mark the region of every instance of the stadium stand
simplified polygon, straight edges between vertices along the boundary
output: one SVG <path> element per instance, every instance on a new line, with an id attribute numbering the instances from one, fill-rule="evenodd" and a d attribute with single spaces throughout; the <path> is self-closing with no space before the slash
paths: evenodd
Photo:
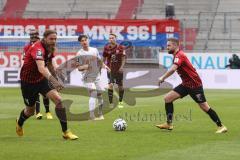
<path id="1" fill-rule="evenodd" d="M 18 1 L 10 0 L 0 0 L 0 12 L 4 10 L 2 17 L 8 17 L 7 15 L 13 15 L 14 11 L 16 17 L 31 18 L 90 18 L 119 19 L 165 19 L 165 8 L 167 4 L 174 4 L 175 10 L 175 18 L 180 20 L 181 24 L 181 37 L 183 44 L 185 50 L 193 51 L 234 51 L 240 49 L 239 42 L 240 42 L 239 25 L 240 23 L 239 0 L 193 0 L 131 0 L 131 4 L 128 0 L 96 0 L 92 1 L 80 0 L 57 0 L 59 1 L 53 0 L 18 0 L 25 3 L 25 8 L 23 4 L 19 7 L 19 5 L 9 5 L 13 2 L 17 3 Z M 18 7 L 14 9 L 6 6 L 18 6 Z"/>
<path id="2" fill-rule="evenodd" d="M 3 4 L 5 4 L 3 8 L 2 9 L 2 13 L 0 14 L 0 18 L 22 18 L 22 12 L 18 13 L 18 11 L 22 11 L 25 10 L 28 0 L 17 0 L 19 1 L 13 0 L 2 0 Z"/>
<path id="3" fill-rule="evenodd" d="M 206 24 L 211 24 L 211 20 L 213 16 L 211 13 L 216 11 L 218 4 L 218 0 L 214 0 L 210 1 L 206 0 L 198 1 L 200 0 L 180 0 L 182 1 L 176 0 L 144 0 L 142 7 L 138 9 L 136 17 L 138 19 L 161 19 L 166 18 L 165 8 L 167 4 L 174 4 L 175 10 L 175 18 L 180 20 L 181 22 L 181 30 L 182 36 L 181 36 L 183 43 L 184 49 L 189 50 L 194 50 L 192 49 L 198 50 L 203 49 L 203 48 L 202 44 L 206 43 L 207 40 L 205 28 Z M 208 13 L 209 15 L 205 17 L 202 13 Z M 202 30 L 198 27 L 202 24 Z M 196 41 L 200 39 L 200 44 Z"/>
<path id="4" fill-rule="evenodd" d="M 0 11 L 1 13 L 5 5 L 7 0 L 0 0 Z"/>
<path id="5" fill-rule="evenodd" d="M 135 14 L 136 14 L 138 8 L 140 8 L 143 3 L 143 0 L 130 0 L 132 1 L 126 0 L 122 0 L 121 6 L 119 8 L 118 12 L 116 16 L 116 19 L 130 19 L 135 18 Z"/>
<path id="6" fill-rule="evenodd" d="M 217 50 L 215 49 L 222 51 L 239 51 L 240 49 L 239 42 L 240 44 L 240 36 L 239 32 L 240 18 L 239 19 L 240 14 L 239 9 L 240 1 L 236 0 L 220 0 L 218 6 L 217 11 L 212 20 L 212 24 L 207 28 L 209 32 L 204 32 L 202 33 L 207 34 L 207 41 L 206 41 L 203 49 L 208 50 Z"/>
<path id="7" fill-rule="evenodd" d="M 96 0 L 92 1 L 78 0 L 69 0 L 67 1 L 63 0 L 59 0 L 56 4 L 56 0 L 29 0 L 29 2 L 24 13 L 24 18 L 107 18 L 111 19 L 115 18 L 115 16 L 118 10 L 119 6 L 121 2 L 120 0 Z"/>

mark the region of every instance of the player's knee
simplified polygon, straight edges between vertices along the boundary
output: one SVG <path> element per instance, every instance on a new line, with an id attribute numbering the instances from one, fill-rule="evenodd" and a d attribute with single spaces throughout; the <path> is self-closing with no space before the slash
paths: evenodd
<path id="1" fill-rule="evenodd" d="M 198 104 L 200 107 L 204 112 L 208 112 L 208 111 L 210 108 L 210 106 L 205 102 L 201 103 L 198 103 Z"/>
<path id="2" fill-rule="evenodd" d="M 96 98 L 98 94 L 96 90 L 91 90 L 89 91 L 90 97 Z"/>
<path id="3" fill-rule="evenodd" d="M 111 83 L 107 86 L 109 86 L 109 89 L 113 89 L 113 84 Z"/>
<path id="4" fill-rule="evenodd" d="M 167 103 L 171 103 L 173 101 L 171 97 L 167 95 L 165 95 L 164 98 L 164 102 Z"/>
<path id="5" fill-rule="evenodd" d="M 51 98 L 51 99 L 54 103 L 56 105 L 62 102 L 62 98 L 60 96 L 56 95 Z"/>

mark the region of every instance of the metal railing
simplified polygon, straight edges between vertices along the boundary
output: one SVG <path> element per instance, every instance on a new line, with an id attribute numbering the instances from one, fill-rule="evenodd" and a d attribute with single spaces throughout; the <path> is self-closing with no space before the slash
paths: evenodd
<path id="1" fill-rule="evenodd" d="M 29 17 L 34 18 L 61 18 L 65 19 L 72 18 L 77 18 L 86 19 L 93 18 L 95 16 L 101 18 L 110 19 L 114 19 L 115 17 L 115 13 L 111 12 L 96 12 L 90 11 L 92 12 L 86 11 L 76 11 L 66 12 L 50 11 L 46 12 L 38 11 L 16 11 L 14 17 L 17 18 L 21 17 L 23 14 L 23 19 L 24 17 L 29 18 Z"/>

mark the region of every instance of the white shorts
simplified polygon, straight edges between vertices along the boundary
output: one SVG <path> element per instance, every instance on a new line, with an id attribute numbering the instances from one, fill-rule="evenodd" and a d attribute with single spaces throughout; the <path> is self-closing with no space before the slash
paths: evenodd
<path id="1" fill-rule="evenodd" d="M 98 93 L 102 93 L 105 89 L 104 90 L 104 86 L 99 76 L 98 78 L 97 76 L 96 80 L 92 81 L 84 81 L 84 87 L 86 87 L 88 91 L 92 90 L 96 90 Z"/>

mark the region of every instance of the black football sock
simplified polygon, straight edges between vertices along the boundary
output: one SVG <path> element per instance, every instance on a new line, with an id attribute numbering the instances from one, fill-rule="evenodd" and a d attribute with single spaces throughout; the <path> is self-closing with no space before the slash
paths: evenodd
<path id="1" fill-rule="evenodd" d="M 119 91 L 119 102 L 122 102 L 123 97 L 124 93 L 124 89 L 120 90 Z"/>
<path id="2" fill-rule="evenodd" d="M 217 126 L 221 127 L 222 125 L 220 120 L 217 114 L 214 110 L 210 108 L 206 113 L 210 116 L 211 119 L 215 122 Z"/>
<path id="3" fill-rule="evenodd" d="M 167 123 L 172 123 L 174 109 L 173 108 L 173 103 L 171 102 L 169 103 L 165 103 L 165 107 L 167 119 Z"/>
<path id="4" fill-rule="evenodd" d="M 25 109 L 23 109 L 20 114 L 18 121 L 18 125 L 22 127 L 24 123 L 29 117 L 25 115 L 24 110 Z"/>
<path id="5" fill-rule="evenodd" d="M 110 105 L 113 101 L 113 90 L 112 89 L 108 89 L 108 93 L 109 101 Z"/>
<path id="6" fill-rule="evenodd" d="M 66 110 L 61 102 L 57 104 L 55 110 L 57 116 L 60 122 L 62 129 L 63 132 L 67 131 L 67 121 Z"/>
<path id="7" fill-rule="evenodd" d="M 40 104 L 39 95 L 36 101 L 36 114 L 40 113 Z"/>
<path id="8" fill-rule="evenodd" d="M 43 102 L 45 107 L 46 113 L 50 112 L 49 109 L 49 105 L 50 103 L 48 98 L 44 97 L 43 98 Z"/>

